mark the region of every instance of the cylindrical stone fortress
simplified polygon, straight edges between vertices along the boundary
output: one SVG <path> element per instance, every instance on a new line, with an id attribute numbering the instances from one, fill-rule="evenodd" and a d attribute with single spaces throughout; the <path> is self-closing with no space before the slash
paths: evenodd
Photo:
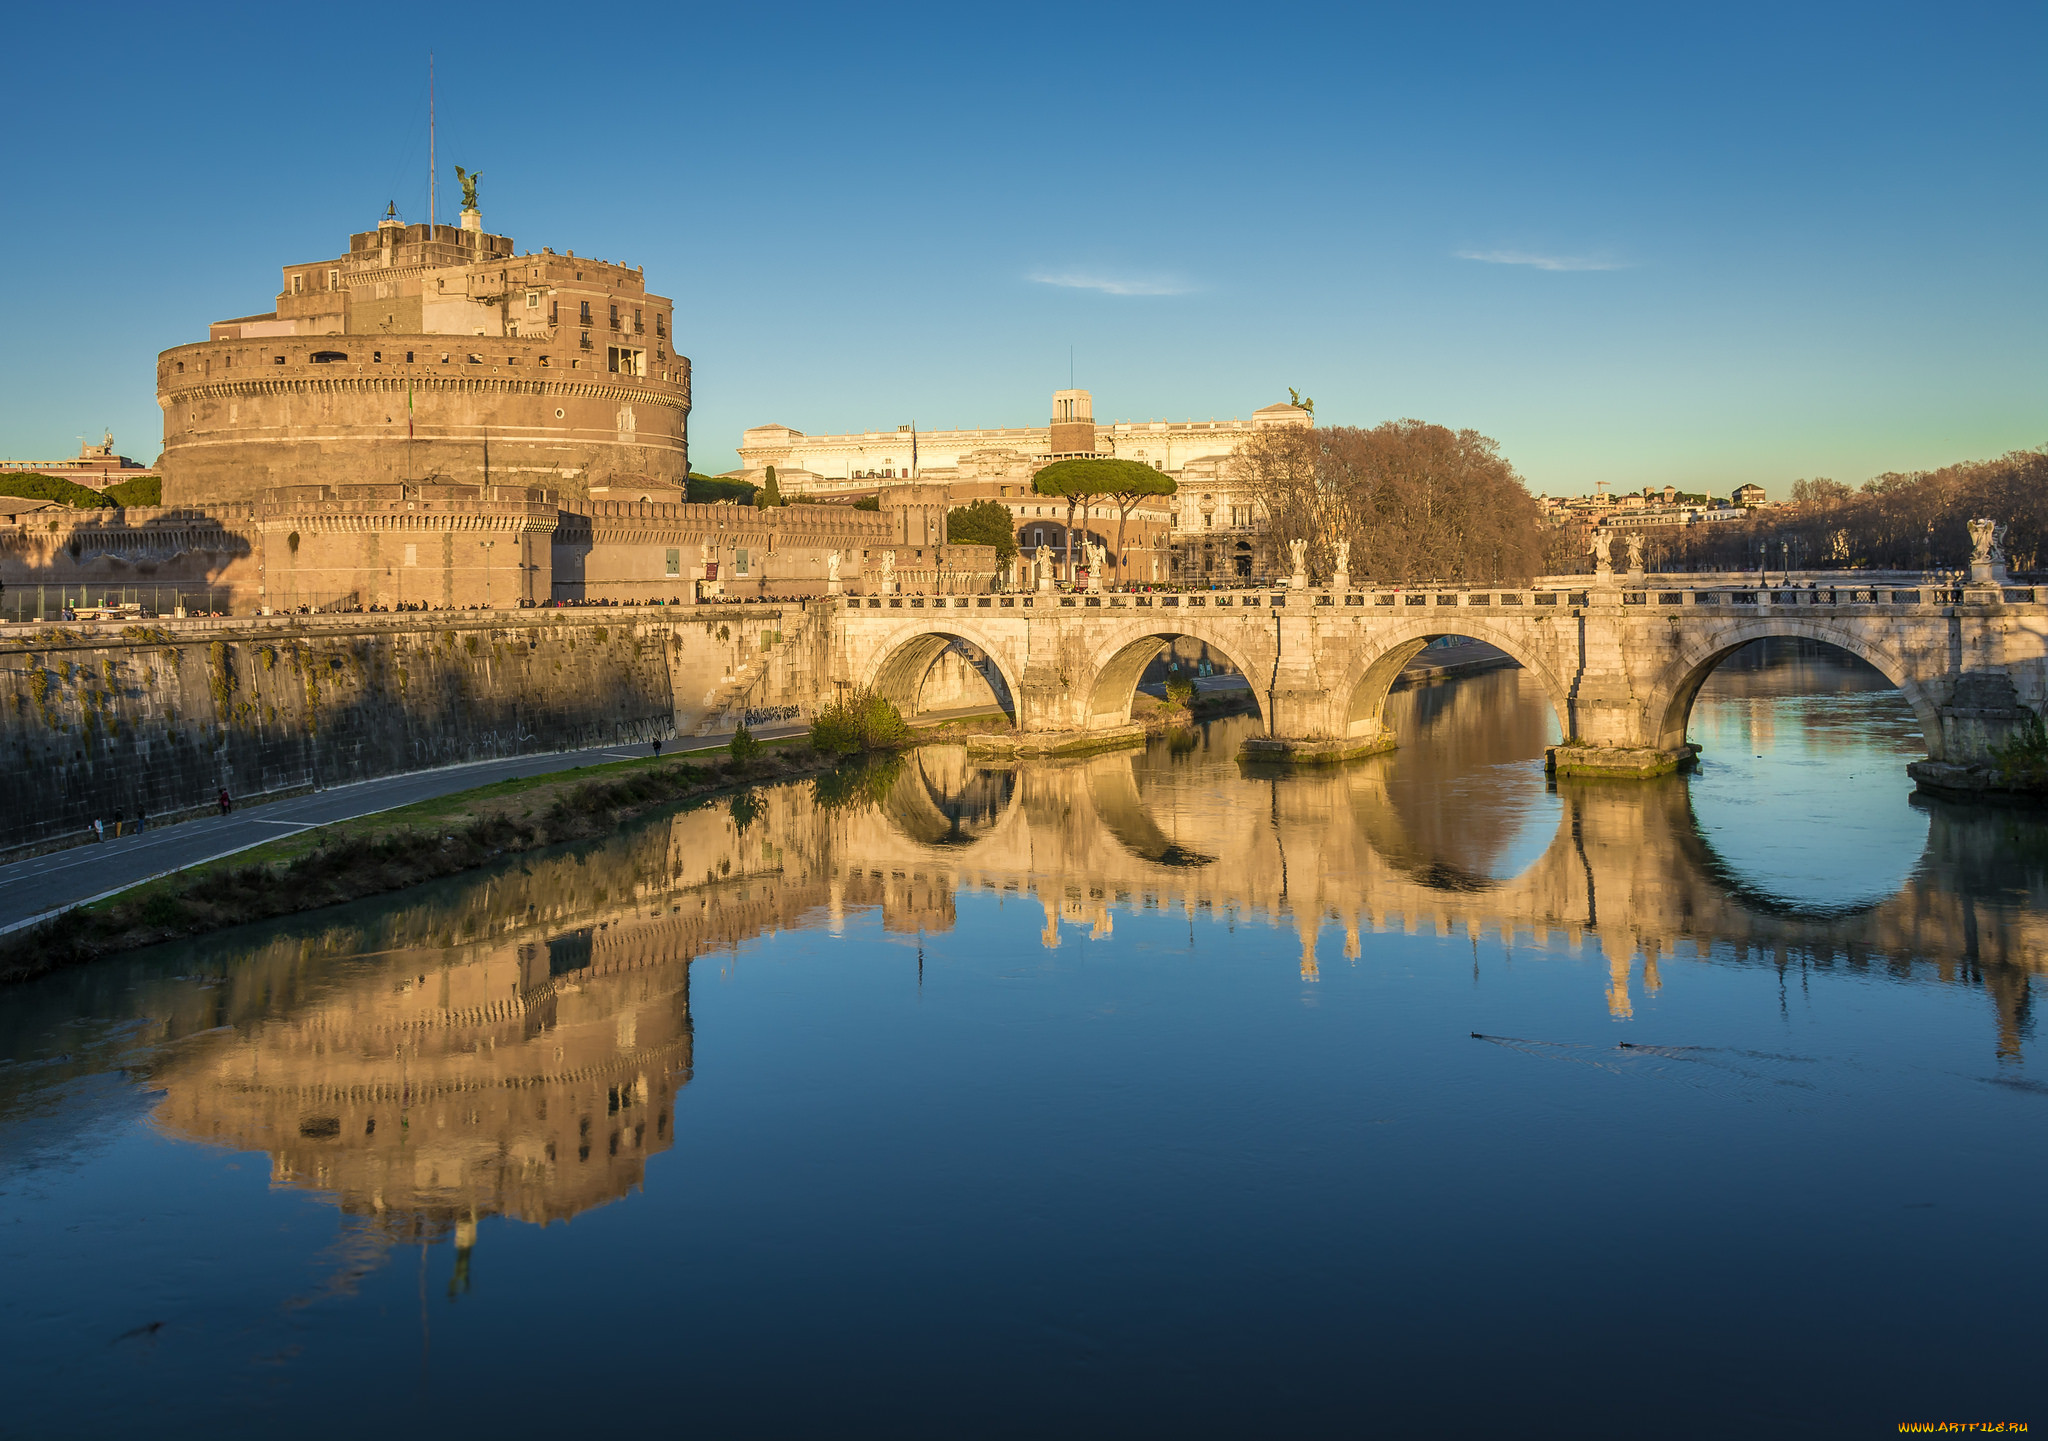
<path id="1" fill-rule="evenodd" d="M 392 219 L 352 238 L 347 256 L 286 268 L 275 312 L 214 323 L 208 340 L 161 353 L 157 393 L 165 416 L 164 499 L 170 506 L 251 499 L 284 485 L 420 482 L 541 486 L 570 496 L 646 492 L 651 499 L 678 500 L 688 471 L 689 361 L 674 351 L 671 301 L 646 292 L 640 269 L 552 253 L 516 254 L 510 238 L 484 234 L 471 211 L 463 227 L 403 225 Z"/>

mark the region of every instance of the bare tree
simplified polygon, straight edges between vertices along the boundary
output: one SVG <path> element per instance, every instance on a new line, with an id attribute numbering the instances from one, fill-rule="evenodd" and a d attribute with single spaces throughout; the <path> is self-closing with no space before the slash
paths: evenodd
<path id="1" fill-rule="evenodd" d="M 1400 420 L 1367 429 L 1286 427 L 1259 432 L 1238 454 L 1237 475 L 1264 503 L 1278 541 L 1307 539 L 1314 571 L 1331 574 L 1337 541 L 1351 542 L 1351 575 L 1383 584 L 1435 581 L 1519 582 L 1538 574 L 1544 558 L 1540 509 L 1494 441 L 1472 430 L 1454 431 L 1417 420 Z"/>

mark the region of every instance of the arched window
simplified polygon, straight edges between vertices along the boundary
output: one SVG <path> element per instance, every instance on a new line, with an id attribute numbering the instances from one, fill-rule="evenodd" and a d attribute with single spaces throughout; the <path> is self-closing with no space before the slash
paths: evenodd
<path id="1" fill-rule="evenodd" d="M 331 351 L 315 351 L 310 357 L 311 363 L 328 363 L 345 362 L 348 358 L 345 352 Z"/>

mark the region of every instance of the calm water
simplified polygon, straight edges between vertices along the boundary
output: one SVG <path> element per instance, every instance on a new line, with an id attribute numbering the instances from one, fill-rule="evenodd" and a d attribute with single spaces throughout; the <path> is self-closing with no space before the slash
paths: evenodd
<path id="1" fill-rule="evenodd" d="M 1232 759 L 1242 719 L 1091 761 L 992 768 L 936 748 L 825 795 L 806 783 L 647 822 L 609 841 L 406 894 L 47 979 L 0 1006 L 0 1430 L 28 1436 L 678 1433 L 747 1435 L 1880 1435 L 1906 1419 L 2039 1419 L 2048 1092 L 2028 1000 L 2048 953 L 2048 825 L 2022 814 L 1913 803 L 1902 765 L 1922 752 L 1909 712 L 1871 671 L 1807 651 L 1741 654 L 1712 681 L 1695 716 L 1701 773 L 1651 784 L 1544 782 L 1550 713 L 1517 671 L 1395 696 L 1403 750 L 1320 775 L 1248 773 Z"/>

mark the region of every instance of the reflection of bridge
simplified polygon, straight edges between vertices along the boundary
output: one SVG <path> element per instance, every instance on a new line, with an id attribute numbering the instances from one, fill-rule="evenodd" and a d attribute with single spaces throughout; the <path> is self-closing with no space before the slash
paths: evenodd
<path id="1" fill-rule="evenodd" d="M 958 642 L 980 649 L 1007 689 L 1019 733 L 1042 749 L 1080 748 L 1129 734 L 1133 692 L 1143 670 L 1173 635 L 1197 638 L 1231 659 L 1252 681 L 1267 734 L 1251 744 L 1281 754 L 1321 757 L 1365 754 L 1394 745 L 1383 715 L 1387 693 L 1404 664 L 1433 638 L 1454 633 L 1486 641 L 1518 660 L 1540 684 L 1566 734 L 1556 759 L 1563 773 L 1651 775 L 1683 761 L 1687 721 L 1701 684 L 1723 658 L 1751 641 L 1774 636 L 1802 637 L 1840 647 L 1882 671 L 1914 708 L 1934 760 L 1979 765 L 2030 711 L 2048 709 L 2048 593 L 2002 583 L 1852 586 L 1776 590 L 1682 583 L 1671 578 L 1611 575 L 1535 589 L 1297 590 L 1140 595 L 866 596 L 842 600 L 834 635 L 834 681 L 877 688 L 910 712 L 935 661 Z"/>
<path id="2" fill-rule="evenodd" d="M 948 794 L 997 794 L 992 770 L 957 750 L 926 749 L 911 757 L 888 802 L 852 821 L 835 854 L 834 878 L 946 897 L 946 910 L 897 920 L 947 930 L 955 890 L 1034 895 L 1044 909 L 1043 943 L 1059 946 L 1061 922 L 1111 931 L 1116 909 L 1238 913 L 1293 927 L 1301 938 L 1301 972 L 1312 979 L 1333 949 L 1357 959 L 1363 932 L 1434 930 L 1549 950 L 1596 943 L 1610 965 L 1609 1005 L 1618 1016 L 1631 1014 L 1631 971 L 1640 956 L 1644 989 L 1657 990 L 1661 965 L 1676 957 L 1934 971 L 1943 980 L 1982 980 L 2000 1006 L 2000 1051 L 2017 1052 L 2032 974 L 2048 970 L 2048 918 L 1999 900 L 2042 883 L 2023 851 L 2008 845 L 1996 817 L 1938 807 L 1926 861 L 1895 896 L 1846 916 L 1809 913 L 1746 885 L 1701 838 L 1682 779 L 1619 788 L 1601 780 L 1560 780 L 1556 829 L 1542 853 L 1517 875 L 1496 880 L 1468 857 L 1447 856 L 1388 791 L 1388 760 L 1203 789 L 1198 808 L 1176 826 L 1162 813 L 1175 804 L 1160 768 L 1149 756 L 1122 753 L 1018 767 L 1009 800 L 937 844 L 900 817 L 943 810 Z"/>

